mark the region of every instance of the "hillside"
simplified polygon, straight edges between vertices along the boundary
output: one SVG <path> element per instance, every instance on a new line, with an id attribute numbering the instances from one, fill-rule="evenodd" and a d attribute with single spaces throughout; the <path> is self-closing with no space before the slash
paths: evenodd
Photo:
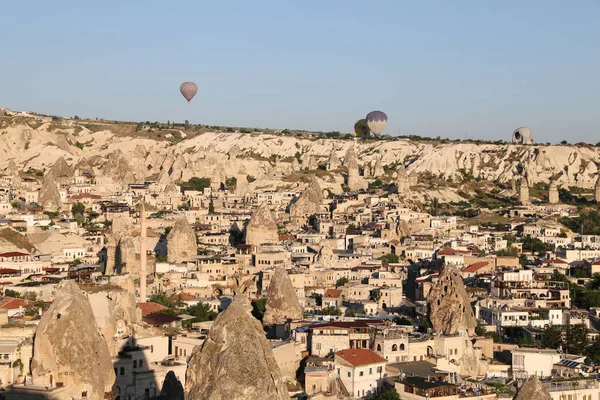
<path id="1" fill-rule="evenodd" d="M 600 147 L 559 145 L 479 144 L 475 143 L 398 140 L 362 141 L 335 139 L 315 139 L 263 133 L 229 133 L 171 129 L 159 130 L 140 129 L 134 124 L 121 124 L 67 119 L 55 121 L 33 116 L 0 116 L 0 168 L 5 171 L 15 169 L 39 177 L 62 157 L 70 164 L 105 172 L 109 176 L 131 182 L 157 177 L 163 169 L 181 169 L 181 174 L 175 180 L 212 173 L 216 160 L 223 177 L 250 175 L 255 178 L 276 180 L 291 173 L 293 157 L 297 157 L 301 162 L 325 164 L 334 149 L 341 159 L 350 147 L 354 148 L 362 166 L 369 166 L 379 160 L 387 172 L 393 170 L 402 162 L 410 174 L 457 183 L 471 179 L 510 183 L 521 170 L 526 171 L 530 185 L 555 179 L 561 187 L 575 186 L 590 189 L 595 182 L 600 158 Z M 245 162 L 234 162 L 229 153 L 234 153 Z"/>

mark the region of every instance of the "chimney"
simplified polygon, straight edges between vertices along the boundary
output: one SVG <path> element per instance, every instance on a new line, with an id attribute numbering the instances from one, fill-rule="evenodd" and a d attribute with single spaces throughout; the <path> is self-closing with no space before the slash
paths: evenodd
<path id="1" fill-rule="evenodd" d="M 146 284 L 147 274 L 147 263 L 146 240 L 146 216 L 144 200 L 142 197 L 142 203 L 140 219 L 140 298 L 139 302 L 146 302 L 146 290 L 147 282 Z"/>

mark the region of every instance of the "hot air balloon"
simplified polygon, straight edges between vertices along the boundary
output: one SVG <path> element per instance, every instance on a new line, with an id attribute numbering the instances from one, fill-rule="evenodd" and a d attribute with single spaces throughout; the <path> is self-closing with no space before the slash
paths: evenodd
<path id="1" fill-rule="evenodd" d="M 387 116 L 384 112 L 378 111 L 372 111 L 366 116 L 366 120 L 368 125 L 370 129 L 375 135 L 379 135 L 384 129 L 386 125 L 388 120 Z"/>
<path id="2" fill-rule="evenodd" d="M 181 84 L 180 89 L 181 94 L 185 97 L 188 102 L 189 103 L 193 98 L 196 94 L 198 89 L 197 85 L 193 82 L 185 82 Z"/>
<path id="3" fill-rule="evenodd" d="M 370 129 L 365 119 L 360 119 L 355 123 L 354 128 L 354 132 L 356 137 L 364 138 L 368 138 L 370 134 Z"/>

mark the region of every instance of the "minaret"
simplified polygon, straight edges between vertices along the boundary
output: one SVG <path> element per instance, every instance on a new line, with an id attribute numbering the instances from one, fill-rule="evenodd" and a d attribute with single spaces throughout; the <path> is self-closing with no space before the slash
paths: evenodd
<path id="1" fill-rule="evenodd" d="M 549 203 L 554 205 L 559 203 L 559 194 L 557 185 L 555 180 L 550 183 L 549 190 Z"/>
<path id="2" fill-rule="evenodd" d="M 520 187 L 519 200 L 522 205 L 528 205 L 530 204 L 529 193 L 529 189 L 527 177 L 525 175 L 521 177 Z"/>
<path id="3" fill-rule="evenodd" d="M 140 302 L 146 302 L 147 268 L 146 236 L 147 237 L 146 217 L 144 201 L 142 199 L 142 203 L 140 219 L 140 285 Z"/>

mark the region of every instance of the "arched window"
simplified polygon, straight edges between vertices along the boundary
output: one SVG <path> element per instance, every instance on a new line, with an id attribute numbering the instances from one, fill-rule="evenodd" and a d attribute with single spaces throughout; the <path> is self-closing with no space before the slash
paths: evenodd
<path id="1" fill-rule="evenodd" d="M 398 347 L 395 343 L 392 347 L 392 351 L 394 352 L 398 350 Z"/>
<path id="2" fill-rule="evenodd" d="M 381 346 L 379 343 L 377 346 L 377 351 L 380 352 L 381 352 Z"/>
<path id="3" fill-rule="evenodd" d="M 404 351 L 405 349 L 405 344 L 403 343 L 401 344 L 400 345 L 400 351 Z"/>

